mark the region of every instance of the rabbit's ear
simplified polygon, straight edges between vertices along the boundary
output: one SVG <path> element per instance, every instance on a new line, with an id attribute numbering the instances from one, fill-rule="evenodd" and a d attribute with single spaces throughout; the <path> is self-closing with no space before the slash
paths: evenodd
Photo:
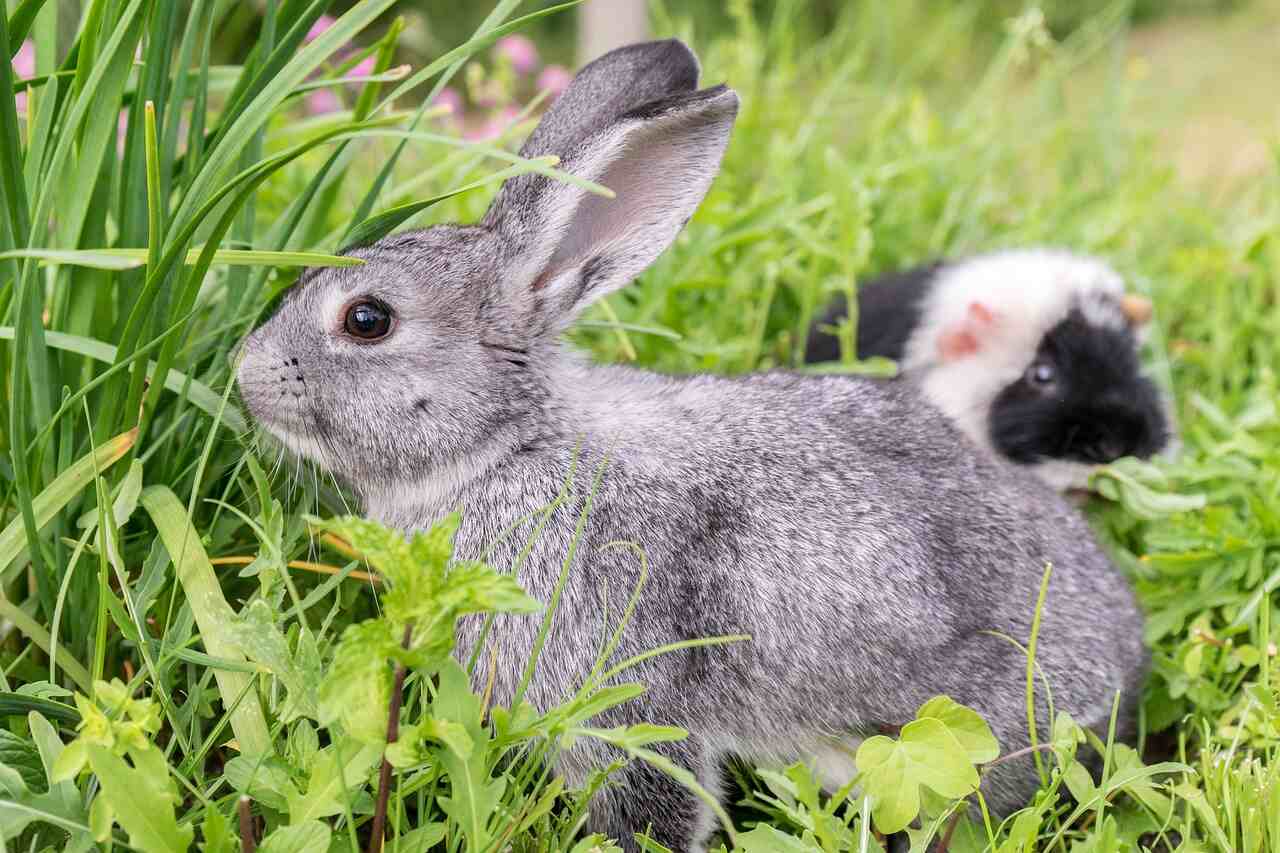
<path id="1" fill-rule="evenodd" d="M 610 188 L 616 197 L 606 198 L 540 175 L 524 175 L 506 182 L 484 222 L 501 236 L 501 285 L 529 334 L 558 333 L 585 305 L 628 283 L 668 247 L 705 195 L 717 171 L 738 109 L 737 94 L 723 86 L 699 91 L 678 91 L 637 106 L 614 88 L 634 84 L 633 76 L 587 72 L 616 55 L 616 51 L 587 67 L 542 122 L 552 126 L 544 135 L 540 124 L 522 154 L 558 154 L 562 170 Z M 579 122 L 558 113 L 566 100 L 594 113 L 589 121 Z M 654 84 L 655 74 L 641 74 L 646 86 Z M 591 105 L 597 96 L 605 106 L 603 113 Z"/>
<path id="2" fill-rule="evenodd" d="M 624 46 L 605 54 L 582 68 L 571 83 L 550 107 L 522 147 L 520 153 L 525 159 L 554 154 L 564 160 L 587 137 L 605 129 L 619 117 L 645 104 L 697 90 L 699 72 L 697 59 L 687 46 L 675 39 Z"/>

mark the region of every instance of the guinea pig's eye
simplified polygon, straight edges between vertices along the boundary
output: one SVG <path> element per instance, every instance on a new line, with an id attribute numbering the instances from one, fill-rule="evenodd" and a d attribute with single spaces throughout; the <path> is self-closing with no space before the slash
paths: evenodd
<path id="1" fill-rule="evenodd" d="M 1053 383 L 1056 378 L 1056 373 L 1052 364 L 1043 361 L 1033 363 L 1027 372 L 1027 380 L 1033 384 L 1044 386 Z"/>
<path id="2" fill-rule="evenodd" d="M 366 341 L 378 340 L 389 333 L 392 322 L 392 312 L 383 304 L 373 301 L 364 301 L 353 304 L 349 307 L 344 318 L 344 331 L 355 338 Z"/>

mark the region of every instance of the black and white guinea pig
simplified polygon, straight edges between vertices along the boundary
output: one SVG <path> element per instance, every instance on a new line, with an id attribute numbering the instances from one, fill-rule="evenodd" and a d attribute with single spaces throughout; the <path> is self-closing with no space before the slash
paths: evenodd
<path id="1" fill-rule="evenodd" d="M 1020 464 L 1032 466 L 1041 478 L 1059 490 L 1085 488 L 1094 467 L 1128 455 L 1147 459 L 1167 448 L 1172 437 L 1166 399 L 1140 366 L 1139 351 L 1153 308 L 1148 298 L 1125 293 L 1123 279 L 1102 260 L 1059 250 L 1022 248 L 938 263 L 889 274 L 858 287 L 857 345 L 859 358 L 882 356 L 898 361 L 901 375 L 918 382 L 926 396 L 977 442 Z M 831 304 L 812 328 L 805 353 L 807 363 L 839 359 L 839 342 L 829 329 L 848 315 L 843 296 Z"/>

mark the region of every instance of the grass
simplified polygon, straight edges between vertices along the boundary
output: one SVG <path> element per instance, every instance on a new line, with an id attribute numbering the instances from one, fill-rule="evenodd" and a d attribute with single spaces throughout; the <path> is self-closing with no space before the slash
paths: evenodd
<path id="1" fill-rule="evenodd" d="M 73 52 L 57 51 L 58 3 L 9 17 L 0 39 L 38 45 L 24 119 L 1 97 L 0 358 L 8 410 L 0 440 L 0 689 L 0 836 L 9 850 L 237 848 L 244 832 L 271 850 L 364 849 L 381 810 L 391 850 L 609 850 L 604 840 L 574 841 L 590 792 L 564 792 L 546 768 L 567 737 L 611 738 L 633 760 L 661 760 L 648 746 L 680 733 L 646 726 L 620 732 L 590 729 L 591 714 L 644 688 L 591 682 L 562 709 L 489 709 L 445 654 L 400 651 L 401 640 L 458 614 L 409 608 L 396 589 L 445 590 L 443 539 L 407 558 L 370 529 L 336 527 L 391 582 L 375 586 L 341 541 L 312 535 L 305 517 L 346 512 L 335 485 L 256 457 L 227 385 L 232 348 L 294 278 L 297 263 L 329 263 L 348 235 L 397 223 L 377 213 L 460 188 L 510 166 L 484 147 L 378 135 L 413 127 L 416 117 L 379 108 L 398 81 L 370 82 L 348 91 L 349 112 L 301 124 L 291 95 L 311 79 L 332 79 L 356 59 L 337 52 L 360 30 L 385 71 L 401 29 L 380 14 L 390 2 L 356 2 L 326 38 L 302 41 L 327 1 L 272 3 L 257 48 L 240 68 L 209 73 L 208 44 L 224 5 L 201 1 L 179 16 L 165 3 L 90 3 Z M 1068 720 L 1056 720 L 1044 791 L 1003 825 L 981 819 L 950 825 L 959 800 L 926 796 L 911 839 L 947 834 L 951 850 L 1269 850 L 1280 846 L 1280 718 L 1273 669 L 1280 565 L 1280 171 L 1274 137 L 1248 183 L 1210 195 L 1179 177 L 1159 125 L 1136 119 L 1163 80 L 1129 74 L 1126 10 L 1112 6 L 1054 43 L 1029 24 L 993 48 L 978 5 L 913 2 L 853 6 L 826 35 L 807 32 L 803 3 L 784 3 L 765 21 L 732 2 L 728 31 L 704 34 L 671 9 L 657 11 L 655 32 L 683 36 L 700 50 L 707 81 L 729 80 L 744 103 L 720 179 L 679 242 L 633 286 L 584 319 L 572 337 L 596 357 L 675 371 L 739 372 L 794 364 L 807 322 L 828 297 L 879 271 L 941 255 L 1032 243 L 1057 243 L 1106 256 L 1158 305 L 1150 362 L 1175 399 L 1183 443 L 1178 459 L 1106 472 L 1088 514 L 1144 600 L 1154 658 L 1141 752 L 1102 742 L 1082 745 Z M 863 778 L 864 790 L 822 797 L 800 767 L 756 773 L 744 767 L 731 815 L 743 850 L 875 850 L 889 820 L 874 792 L 930 780 Z M 477 218 L 493 184 L 416 211 L 412 223 Z M 418 106 L 481 41 L 471 40 L 398 102 Z M 1108 773 L 1099 783 L 1081 777 L 1075 752 L 1103 751 Z M 390 707 L 400 708 L 400 732 L 380 785 L 380 760 Z M 955 754 L 957 779 L 991 758 Z M 519 13 L 505 1 L 486 26 Z M 392 660 L 405 668 L 397 705 Z"/>

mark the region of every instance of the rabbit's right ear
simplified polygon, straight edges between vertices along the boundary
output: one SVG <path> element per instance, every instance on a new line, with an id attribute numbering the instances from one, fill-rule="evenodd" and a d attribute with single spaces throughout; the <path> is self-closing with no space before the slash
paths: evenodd
<path id="1" fill-rule="evenodd" d="M 524 156 L 558 155 L 561 170 L 608 187 L 616 196 L 608 199 L 567 183 L 530 173 L 505 182 L 483 223 L 499 235 L 499 274 L 502 302 L 514 310 L 513 320 L 531 335 L 558 333 L 586 304 L 628 283 L 668 247 L 701 201 L 717 172 L 738 107 L 737 94 L 723 86 L 696 91 L 697 65 L 690 51 L 677 41 L 633 45 L 610 53 L 583 69 L 544 118 L 520 153 Z"/>

